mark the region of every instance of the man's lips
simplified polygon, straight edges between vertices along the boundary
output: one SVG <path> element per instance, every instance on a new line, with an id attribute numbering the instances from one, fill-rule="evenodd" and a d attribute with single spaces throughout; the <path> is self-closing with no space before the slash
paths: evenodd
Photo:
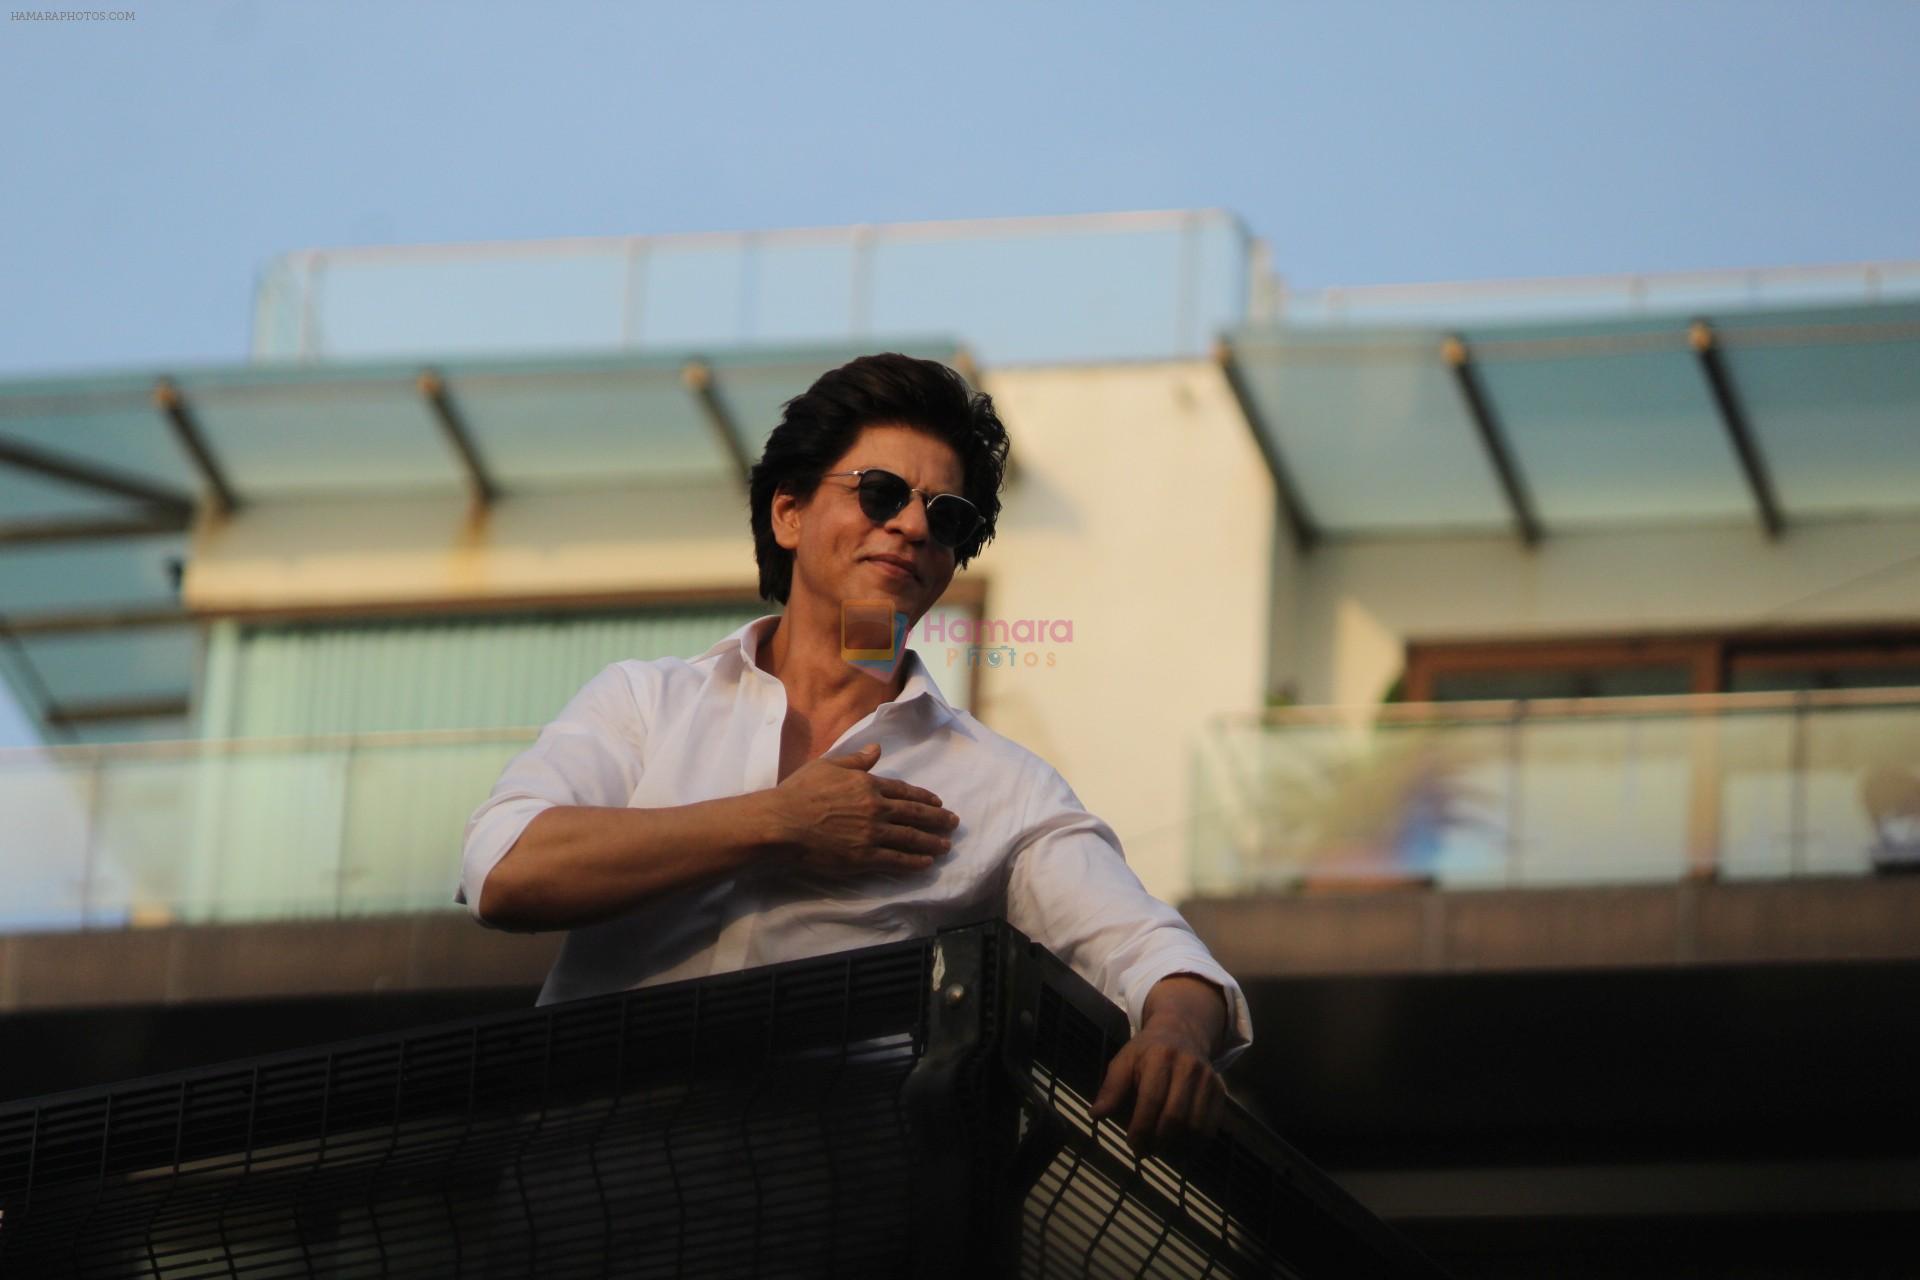
<path id="1" fill-rule="evenodd" d="M 920 578 L 917 570 L 911 562 L 901 557 L 882 554 L 875 554 L 865 558 L 870 562 L 891 566 L 900 570 L 917 582 Z"/>

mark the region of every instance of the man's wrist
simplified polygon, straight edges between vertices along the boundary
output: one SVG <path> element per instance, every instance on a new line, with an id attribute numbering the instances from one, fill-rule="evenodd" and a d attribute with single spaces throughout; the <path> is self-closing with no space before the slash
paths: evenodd
<path id="1" fill-rule="evenodd" d="M 740 801 L 745 810 L 746 860 L 750 865 L 784 854 L 796 841 L 784 805 L 775 787 L 740 796 Z"/>
<path id="2" fill-rule="evenodd" d="M 1193 1020 L 1162 1014 L 1148 1019 L 1143 1025 L 1142 1034 L 1157 1039 L 1170 1039 L 1178 1042 L 1200 1056 L 1210 1059 L 1217 1055 L 1217 1042 L 1210 1038 L 1210 1029 Z"/>
<path id="3" fill-rule="evenodd" d="M 1224 1048 L 1230 1021 L 1230 1006 L 1225 993 L 1216 983 L 1194 974 L 1178 973 L 1160 979 L 1150 990 L 1142 1012 L 1142 1030 L 1152 1029 L 1158 1033 L 1171 1033 L 1189 1039 L 1208 1057 L 1216 1056 Z"/>

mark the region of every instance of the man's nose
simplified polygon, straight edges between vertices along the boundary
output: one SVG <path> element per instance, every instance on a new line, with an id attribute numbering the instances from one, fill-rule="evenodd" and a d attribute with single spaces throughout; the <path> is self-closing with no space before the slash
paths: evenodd
<path id="1" fill-rule="evenodd" d="M 887 521 L 884 527 L 916 542 L 922 541 L 928 536 L 925 499 L 919 493 L 912 493 L 904 508 Z"/>

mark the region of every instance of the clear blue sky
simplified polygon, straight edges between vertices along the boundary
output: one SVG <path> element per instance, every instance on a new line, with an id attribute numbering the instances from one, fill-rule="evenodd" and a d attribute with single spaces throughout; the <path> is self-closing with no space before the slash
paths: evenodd
<path id="1" fill-rule="evenodd" d="M 248 0 L 96 0 L 134 8 L 133 23 L 0 23 L 0 374 L 243 356 L 255 269 L 276 251 L 319 245 L 767 227 L 1120 209 L 1224 206 L 1243 214 L 1294 286 L 1920 258 L 1920 5 L 1905 0 L 1549 3 L 1228 3 L 748 4 L 253 3 Z"/>

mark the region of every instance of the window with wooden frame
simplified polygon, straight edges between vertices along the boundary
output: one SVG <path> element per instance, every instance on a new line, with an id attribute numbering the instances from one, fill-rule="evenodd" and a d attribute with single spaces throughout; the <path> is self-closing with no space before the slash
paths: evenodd
<path id="1" fill-rule="evenodd" d="M 1410 643 L 1400 694 L 1409 702 L 1574 698 L 1889 687 L 1920 687 L 1920 627 L 1910 625 L 1860 629 L 1711 633 L 1659 636 L 1607 636 L 1542 640 L 1471 640 Z"/>

